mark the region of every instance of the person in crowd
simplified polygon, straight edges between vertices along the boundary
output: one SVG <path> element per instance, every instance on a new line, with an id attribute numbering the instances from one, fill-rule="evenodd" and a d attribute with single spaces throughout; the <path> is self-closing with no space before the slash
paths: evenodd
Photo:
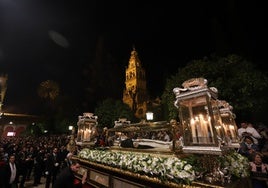
<path id="1" fill-rule="evenodd" d="M 164 139 L 164 135 L 163 131 L 159 131 L 157 134 L 157 140 L 163 140 Z"/>
<path id="2" fill-rule="evenodd" d="M 268 163 L 268 127 L 266 126 L 262 123 L 262 122 L 258 124 L 257 129 L 257 130 L 260 134 L 262 138 L 257 141 L 259 141 L 259 145 L 261 152 L 264 156 L 263 161 L 267 163 Z"/>
<path id="3" fill-rule="evenodd" d="M 152 140 L 156 140 L 156 132 L 152 132 L 151 134 L 151 138 Z"/>
<path id="4" fill-rule="evenodd" d="M 27 155 L 27 147 L 24 146 L 19 152 L 17 157 L 18 165 L 18 170 L 19 176 L 21 176 L 19 187 L 20 188 L 24 188 L 24 186 L 26 179 L 28 170 L 27 161 L 28 160 Z"/>
<path id="5" fill-rule="evenodd" d="M 95 144 L 97 147 L 103 147 L 108 145 L 107 140 L 108 128 L 106 127 L 104 127 L 99 135 L 98 134 L 97 140 Z"/>
<path id="6" fill-rule="evenodd" d="M 30 180 L 34 165 L 34 159 L 37 151 L 36 151 L 34 146 L 32 146 L 34 145 L 30 146 L 27 152 L 27 157 L 26 161 L 27 167 L 27 180 Z"/>
<path id="7" fill-rule="evenodd" d="M 67 147 L 64 143 L 64 145 L 60 146 L 60 148 L 58 152 L 59 159 L 61 162 L 60 166 L 61 164 L 61 169 L 62 167 L 64 164 L 63 164 L 66 157 L 69 152 L 67 149 Z"/>
<path id="8" fill-rule="evenodd" d="M 238 135 L 241 141 L 243 141 L 243 139 L 247 136 L 253 137 L 252 138 L 254 143 L 258 145 L 258 139 L 261 139 L 262 138 L 258 131 L 253 127 L 252 123 L 244 122 L 243 123 L 242 121 L 241 126 L 238 130 Z"/>
<path id="9" fill-rule="evenodd" d="M 246 130 L 247 135 L 251 136 L 253 139 L 254 143 L 258 145 L 259 144 L 258 140 L 262 138 L 262 137 L 259 132 L 255 128 L 252 123 L 248 123 Z"/>
<path id="10" fill-rule="evenodd" d="M 0 156 L 1 156 L 3 161 L 6 162 L 8 161 L 8 154 L 5 150 L 4 147 L 0 147 Z"/>
<path id="11" fill-rule="evenodd" d="M 132 137 L 133 139 L 133 134 L 131 133 L 126 133 L 123 135 L 125 136 L 123 141 L 122 139 L 120 146 L 124 148 L 134 148 L 133 142 Z"/>
<path id="12" fill-rule="evenodd" d="M 108 135 L 107 141 L 107 145 L 110 147 L 114 145 L 114 141 L 119 137 L 117 135 L 111 132 L 109 132 Z"/>
<path id="13" fill-rule="evenodd" d="M 46 176 L 46 183 L 45 188 L 49 188 L 50 186 L 50 182 L 53 185 L 56 179 L 60 169 L 60 163 L 61 165 L 60 157 L 58 155 L 58 148 L 56 147 L 55 146 L 51 154 L 48 155 L 45 174 Z"/>
<path id="14" fill-rule="evenodd" d="M 240 126 L 237 131 L 238 132 L 238 136 L 240 139 L 241 140 L 242 140 L 244 135 L 243 135 L 246 131 L 247 126 L 247 122 L 242 122 L 241 121 Z"/>
<path id="15" fill-rule="evenodd" d="M 163 134 L 164 134 L 163 139 L 163 141 L 168 142 L 171 140 L 169 135 L 167 131 L 164 131 Z"/>
<path id="16" fill-rule="evenodd" d="M 59 174 L 58 177 L 55 182 L 53 186 L 53 188 L 70 188 L 83 187 L 80 185 L 75 185 L 75 173 L 77 173 L 79 171 L 80 167 L 79 161 L 75 160 L 73 160 L 71 165 L 68 168 L 68 166 L 63 169 L 62 170 Z M 83 175 L 82 179 L 81 184 L 84 184 L 86 181 L 87 175 L 86 171 Z"/>
<path id="17" fill-rule="evenodd" d="M 41 147 L 37 149 L 39 150 L 39 151 L 36 156 L 34 162 L 34 182 L 33 186 L 39 186 L 37 185 L 41 184 L 41 178 L 43 174 L 45 165 L 45 152 L 43 147 Z"/>
<path id="18" fill-rule="evenodd" d="M 258 152 L 257 152 L 252 155 L 252 161 L 249 162 L 250 166 L 252 181 L 252 187 L 255 188 L 267 188 L 268 186 L 268 165 L 262 161 L 262 154 L 261 154 Z"/>
<path id="19" fill-rule="evenodd" d="M 256 152 L 259 152 L 259 148 L 257 144 L 255 144 L 251 136 L 245 136 L 245 137 L 243 141 L 240 145 L 240 147 L 238 151 L 240 154 L 245 156 L 249 158 L 250 158 L 251 155 Z"/>
<path id="20" fill-rule="evenodd" d="M 72 158 L 73 154 L 72 152 L 69 152 L 63 162 L 62 168 L 68 167 L 71 166 L 72 162 Z"/>
<path id="21" fill-rule="evenodd" d="M 14 154 L 12 154 L 9 156 L 9 160 L 7 164 L 5 165 L 4 170 L 4 183 L 5 188 L 17 188 L 18 186 L 18 179 L 19 175 L 17 165 L 15 162 L 16 158 Z"/>
<path id="22" fill-rule="evenodd" d="M 4 188 L 4 184 L 5 186 L 4 181 L 5 183 L 4 176 L 5 174 L 4 173 L 5 171 L 4 170 L 6 163 L 5 159 L 4 158 L 4 153 L 2 149 L 4 148 L 0 148 L 0 188 Z"/>

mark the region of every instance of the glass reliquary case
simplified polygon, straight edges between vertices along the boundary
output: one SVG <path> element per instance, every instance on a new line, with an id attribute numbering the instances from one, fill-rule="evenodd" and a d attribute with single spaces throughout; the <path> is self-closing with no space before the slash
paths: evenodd
<path id="1" fill-rule="evenodd" d="M 107 135 L 107 139 L 108 145 L 111 149 L 117 149 L 126 150 L 130 149 L 133 150 L 165 152 L 169 152 L 174 151 L 175 147 L 174 143 L 176 142 L 174 134 L 176 126 L 173 126 L 178 124 L 166 121 L 152 122 L 143 121 L 139 123 L 131 123 L 125 119 L 119 119 L 119 121 L 115 121 L 115 127 L 108 129 Z"/>

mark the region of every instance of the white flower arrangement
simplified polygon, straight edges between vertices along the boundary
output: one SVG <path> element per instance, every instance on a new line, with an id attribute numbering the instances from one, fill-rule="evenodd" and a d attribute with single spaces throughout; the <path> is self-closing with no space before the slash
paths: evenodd
<path id="1" fill-rule="evenodd" d="M 195 178 L 195 174 L 192 166 L 185 161 L 181 160 L 175 156 L 169 157 L 156 156 L 148 154 L 143 153 L 125 152 L 117 152 L 97 150 L 93 150 L 85 148 L 79 152 L 78 157 L 80 158 L 89 160 L 89 161 L 107 165 L 131 171 L 132 172 L 144 174 L 155 177 L 161 177 L 162 180 L 168 179 L 180 182 L 192 182 Z"/>
<path id="2" fill-rule="evenodd" d="M 196 180 L 196 173 L 194 169 L 198 169 L 187 161 L 187 159 L 182 160 L 175 156 L 168 157 L 152 155 L 152 154 L 132 152 L 115 152 L 107 150 L 106 151 L 100 150 L 94 150 L 87 148 L 85 148 L 79 152 L 78 157 L 84 159 L 94 162 L 130 171 L 131 172 L 147 175 L 153 177 L 159 178 L 164 181 L 169 180 L 179 183 L 186 183 L 188 184 L 195 180 Z M 249 164 L 247 158 L 235 152 L 220 157 L 221 168 L 228 170 L 231 175 L 240 178 L 249 176 Z"/>
<path id="3" fill-rule="evenodd" d="M 249 161 L 248 158 L 236 152 L 231 152 L 231 153 L 221 156 L 220 159 L 222 167 L 230 171 L 230 173 L 233 177 L 238 178 L 242 178 L 249 177 L 250 175 Z"/>

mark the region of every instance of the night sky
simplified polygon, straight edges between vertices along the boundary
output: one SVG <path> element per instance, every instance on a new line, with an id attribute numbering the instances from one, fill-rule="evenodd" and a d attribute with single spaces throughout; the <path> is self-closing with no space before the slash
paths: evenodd
<path id="1" fill-rule="evenodd" d="M 32 106 L 37 96 L 37 87 L 43 81 L 50 79 L 58 82 L 61 88 L 61 92 L 74 97 L 80 97 L 82 74 L 87 64 L 93 63 L 96 56 L 96 51 L 101 50 L 108 54 L 111 65 L 124 75 L 125 68 L 128 64 L 130 53 L 134 45 L 147 74 L 147 86 L 151 95 L 160 96 L 164 87 L 165 79 L 169 76 L 176 73 L 179 67 L 185 66 L 189 61 L 202 58 L 211 54 L 224 55 L 234 53 L 245 57 L 249 60 L 254 62 L 258 67 L 262 68 L 267 58 L 266 54 L 267 24 L 264 2 L 242 1 L 165 1 L 145 1 L 129 0 L 115 1 L 91 0 L 0 0 L 0 72 L 8 74 L 8 87 L 3 108 L 7 111 L 16 111 L 35 114 Z M 117 88 L 120 94 L 124 88 Z"/>

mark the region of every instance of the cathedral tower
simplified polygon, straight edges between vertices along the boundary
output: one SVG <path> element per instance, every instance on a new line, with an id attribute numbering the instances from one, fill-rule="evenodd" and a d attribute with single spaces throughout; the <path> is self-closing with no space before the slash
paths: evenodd
<path id="1" fill-rule="evenodd" d="M 146 84 L 146 79 L 145 70 L 142 68 L 141 63 L 137 52 L 134 47 L 133 49 L 130 58 L 128 66 L 125 73 L 126 74 L 125 83 L 125 88 L 123 92 L 123 102 L 128 105 L 129 105 L 133 112 L 135 112 L 135 116 L 140 119 L 141 119 L 145 118 L 145 114 L 147 109 L 147 104 L 148 98 Z"/>

